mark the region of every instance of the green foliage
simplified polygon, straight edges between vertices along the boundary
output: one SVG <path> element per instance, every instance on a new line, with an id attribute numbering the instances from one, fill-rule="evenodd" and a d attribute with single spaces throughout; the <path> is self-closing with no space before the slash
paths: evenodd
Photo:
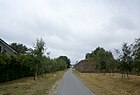
<path id="1" fill-rule="evenodd" d="M 40 75 L 44 74 L 45 75 L 47 73 L 52 73 L 54 72 L 63 70 L 67 68 L 67 66 L 66 61 L 60 58 L 52 59 L 49 58 L 45 56 L 42 57 L 42 61 L 40 61 L 41 66 L 37 66 L 39 65 L 35 63 L 38 61 L 35 56 L 31 55 L 23 55 L 9 56 L 1 54 L 0 57 L 0 82 L 4 82 L 12 80 L 19 78 L 31 76 L 34 76 L 34 72 L 37 71 L 38 71 L 37 74 Z"/>
<path id="2" fill-rule="evenodd" d="M 138 73 L 136 74 L 140 75 L 140 37 L 139 39 L 135 39 L 135 42 L 133 46 L 133 50 L 134 62 L 134 70 Z"/>
<path id="3" fill-rule="evenodd" d="M 118 69 L 122 74 L 122 78 L 125 78 L 125 74 L 127 74 L 128 79 L 129 78 L 128 73 L 132 71 L 133 67 L 133 66 L 132 62 L 133 64 L 132 54 L 131 45 L 130 47 L 127 43 L 123 43 L 122 48 L 122 54 L 120 54 L 118 64 Z"/>
<path id="4" fill-rule="evenodd" d="M 37 39 L 35 45 L 34 43 L 34 47 L 33 54 L 35 58 L 34 67 L 34 80 L 37 79 L 39 74 L 43 74 L 44 72 L 43 66 L 44 66 L 43 54 L 45 49 L 45 43 L 42 38 L 41 39 Z"/>
<path id="5" fill-rule="evenodd" d="M 19 78 L 31 76 L 34 76 L 34 78 L 38 78 L 38 75 L 42 75 L 43 76 L 47 74 L 45 73 L 51 73 L 62 70 L 66 69 L 68 66 L 68 62 L 70 62 L 70 61 L 66 56 L 62 56 L 54 59 L 50 59 L 50 58 L 43 55 L 43 54 L 45 50 L 45 42 L 42 39 L 38 40 L 37 40 L 35 45 L 34 48 L 35 49 L 30 49 L 31 52 L 24 54 L 25 52 L 18 51 L 21 53 L 19 55 L 9 56 L 5 54 L 0 54 L 0 82 L 4 82 L 17 79 Z M 19 44 L 23 46 L 25 45 Z"/>
<path id="6" fill-rule="evenodd" d="M 132 58 L 131 51 L 131 47 L 126 44 L 128 43 L 124 43 L 123 46 L 122 50 L 123 54 L 122 53 L 121 61 L 123 65 L 122 68 L 123 66 L 122 70 L 128 71 L 131 72 L 132 68 Z"/>
<path id="7" fill-rule="evenodd" d="M 121 51 L 117 50 L 116 51 L 117 54 L 119 54 L 119 57 L 115 60 L 112 54 L 112 52 L 108 51 L 106 51 L 102 48 L 99 47 L 95 49 L 95 50 L 91 52 L 93 53 L 87 53 L 85 57 L 86 60 L 90 61 L 94 61 L 96 64 L 96 70 L 100 71 L 101 72 L 120 72 L 122 73 L 122 77 L 125 77 L 125 74 L 127 74 L 127 77 L 129 73 L 134 72 L 134 73 L 136 72 L 139 76 L 140 74 L 140 38 L 136 39 L 135 39 L 135 42 L 129 45 L 127 43 L 123 43 L 122 48 L 122 50 Z"/>
<path id="8" fill-rule="evenodd" d="M 99 72 L 104 72 L 112 70 L 110 71 L 112 71 L 115 65 L 114 64 L 114 58 L 111 52 L 110 51 L 106 51 L 102 48 L 99 47 L 97 48 L 91 53 L 87 53 L 86 56 L 86 60 L 91 61 L 95 61 L 96 63 L 96 70 L 101 71 Z"/>
<path id="9" fill-rule="evenodd" d="M 71 66 L 70 62 L 70 58 L 69 60 L 67 56 L 61 56 L 58 58 L 62 60 L 67 64 L 67 68 L 70 68 L 70 64 Z"/>
<path id="10" fill-rule="evenodd" d="M 18 78 L 25 77 L 33 75 L 32 71 L 31 70 L 29 64 L 30 66 L 31 62 L 30 59 L 32 58 L 28 58 L 27 55 L 10 56 L 4 55 L 0 55 L 0 82 L 3 82 L 16 79 Z"/>
<path id="11" fill-rule="evenodd" d="M 21 44 L 17 43 L 19 44 L 15 43 L 10 44 L 11 47 L 16 51 L 18 52 L 16 53 L 22 54 L 26 54 L 28 49 L 25 45 Z"/>
<path id="12" fill-rule="evenodd" d="M 41 39 L 37 39 L 35 44 L 34 45 L 34 50 L 33 51 L 34 55 L 36 55 L 38 57 L 42 57 L 45 50 L 45 43 L 42 38 Z"/>
<path id="13" fill-rule="evenodd" d="M 125 74 L 126 73 L 128 77 L 128 72 L 132 73 L 130 72 L 134 71 L 132 72 L 137 72 L 138 76 L 140 72 L 140 37 L 139 39 L 135 39 L 135 42 L 133 44 L 129 45 L 126 43 L 123 44 L 122 49 L 122 53 L 121 55 L 120 51 L 117 50 L 117 53 L 119 53 L 119 57 L 117 61 L 118 64 L 117 65 L 118 70 L 121 71 L 122 74 Z M 125 77 L 125 75 L 122 75 L 122 77 Z"/>

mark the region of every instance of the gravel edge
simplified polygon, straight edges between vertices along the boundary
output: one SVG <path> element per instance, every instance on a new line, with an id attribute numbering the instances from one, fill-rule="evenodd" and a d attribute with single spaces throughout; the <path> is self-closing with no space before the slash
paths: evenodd
<path id="1" fill-rule="evenodd" d="M 58 80 L 53 86 L 49 92 L 49 94 L 47 95 L 56 95 L 56 94 L 58 90 L 62 79 L 60 80 Z"/>

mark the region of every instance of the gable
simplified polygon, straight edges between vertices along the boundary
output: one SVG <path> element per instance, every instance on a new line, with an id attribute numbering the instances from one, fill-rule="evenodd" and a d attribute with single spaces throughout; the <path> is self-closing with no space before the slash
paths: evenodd
<path id="1" fill-rule="evenodd" d="M 3 52 L 7 54 L 8 55 L 14 55 L 18 53 L 8 45 L 5 41 L 0 38 L 0 53 L 4 53 Z"/>

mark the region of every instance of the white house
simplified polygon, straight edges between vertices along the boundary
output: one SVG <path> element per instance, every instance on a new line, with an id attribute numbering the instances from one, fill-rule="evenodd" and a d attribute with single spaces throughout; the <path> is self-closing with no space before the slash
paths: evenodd
<path id="1" fill-rule="evenodd" d="M 0 53 L 4 53 L 8 55 L 14 55 L 18 53 L 13 49 L 12 48 L 12 47 L 8 45 L 5 41 L 0 38 Z"/>

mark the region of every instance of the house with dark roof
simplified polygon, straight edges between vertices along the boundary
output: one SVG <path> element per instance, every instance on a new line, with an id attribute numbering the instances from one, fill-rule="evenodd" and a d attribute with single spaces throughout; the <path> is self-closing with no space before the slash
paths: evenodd
<path id="1" fill-rule="evenodd" d="M 82 60 L 75 65 L 75 69 L 83 73 L 89 73 L 97 71 L 94 69 L 96 69 L 96 65 L 95 62 L 92 61 Z"/>
<path id="2" fill-rule="evenodd" d="M 0 38 L 0 53 L 4 53 L 8 55 L 14 55 L 18 53 L 13 49 L 12 48 L 12 47 L 8 45 L 5 41 Z"/>

